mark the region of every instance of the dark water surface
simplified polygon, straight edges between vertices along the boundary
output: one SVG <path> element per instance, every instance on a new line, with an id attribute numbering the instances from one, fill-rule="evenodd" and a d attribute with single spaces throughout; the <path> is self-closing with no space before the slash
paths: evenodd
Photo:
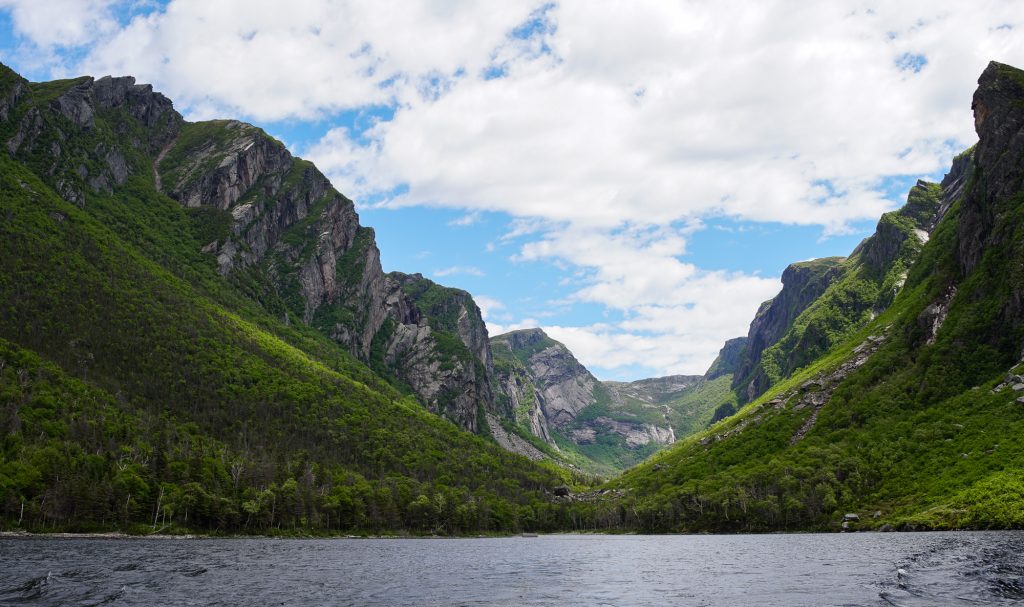
<path id="1" fill-rule="evenodd" d="M 537 538 L 460 539 L 342 539 L 326 540 L 198 539 L 0 538 L 0 605 L 359 605 L 385 606 L 750 605 L 779 606 L 869 605 L 1013 605 L 1024 603 L 1024 532 L 974 532 L 966 533 L 685 536 L 544 536 Z"/>

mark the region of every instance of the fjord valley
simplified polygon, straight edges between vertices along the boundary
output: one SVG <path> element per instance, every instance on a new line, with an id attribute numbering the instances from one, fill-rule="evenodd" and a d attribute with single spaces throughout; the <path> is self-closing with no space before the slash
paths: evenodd
<path id="1" fill-rule="evenodd" d="M 1009 528 L 1024 525 L 1024 273 L 1024 72 L 993 61 L 983 72 L 973 101 L 978 144 L 956 157 L 942 183 L 917 182 L 900 209 L 881 216 L 875 232 L 846 256 L 793 263 L 782 275 L 782 291 L 759 308 L 746 336 L 728 340 L 704 375 L 676 375 L 625 382 L 600 381 L 563 345 L 538 328 L 490 335 L 473 296 L 412 273 L 384 272 L 373 229 L 362 225 L 353 204 L 314 166 L 254 125 L 232 120 L 186 122 L 165 96 L 125 76 L 32 83 L 5 67 L 0 82 L 0 275 L 0 529 L 136 532 L 297 533 L 399 532 L 453 534 L 586 530 L 663 532 L 821 530 L 855 529 Z"/>

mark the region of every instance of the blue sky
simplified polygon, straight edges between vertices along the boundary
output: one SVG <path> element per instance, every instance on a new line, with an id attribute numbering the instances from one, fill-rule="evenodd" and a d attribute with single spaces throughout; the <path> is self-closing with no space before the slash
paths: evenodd
<path id="1" fill-rule="evenodd" d="M 702 373 L 725 339 L 743 334 L 758 304 L 778 291 L 781 270 L 794 261 L 849 253 L 872 230 L 880 213 L 899 206 L 916 178 L 940 179 L 952 155 L 974 142 L 969 100 L 977 77 L 989 59 L 1024 64 L 1024 47 L 1014 34 L 1022 17 L 1012 1 L 878 4 L 850 1 L 818 6 L 783 2 L 758 6 L 728 2 L 510 2 L 486 7 L 429 0 L 389 3 L 313 0 L 285 8 L 268 0 L 125 2 L 117 0 L 0 0 L 0 59 L 33 80 L 79 75 L 130 74 L 166 93 L 190 120 L 237 116 L 260 126 L 321 168 L 357 205 L 364 224 L 375 228 L 385 270 L 413 271 L 472 293 L 484 309 L 491 332 L 541 325 L 603 379 L 630 379 L 674 373 Z"/>

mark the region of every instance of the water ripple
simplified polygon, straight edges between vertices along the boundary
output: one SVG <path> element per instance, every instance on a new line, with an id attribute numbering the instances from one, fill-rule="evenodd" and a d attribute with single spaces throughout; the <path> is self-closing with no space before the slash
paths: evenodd
<path id="1" fill-rule="evenodd" d="M 0 605 L 234 605 L 443 606 L 490 607 L 513 606 L 690 605 L 827 606 L 1009 605 L 1024 602 L 1024 534 L 1017 532 L 967 533 L 717 536 L 544 536 L 537 538 L 362 540 L 0 538 Z"/>

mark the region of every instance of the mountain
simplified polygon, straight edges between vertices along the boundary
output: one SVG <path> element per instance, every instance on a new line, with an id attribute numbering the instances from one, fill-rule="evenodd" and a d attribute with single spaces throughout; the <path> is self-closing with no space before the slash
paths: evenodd
<path id="1" fill-rule="evenodd" d="M 955 162 L 943 185 L 920 181 L 911 189 L 906 203 L 901 209 L 882 215 L 874 234 L 866 239 L 846 258 L 830 258 L 792 264 L 783 274 L 783 288 L 779 295 L 763 305 L 751 325 L 742 365 L 734 380 L 734 387 L 745 402 L 756 398 L 772 385 L 813 361 L 885 310 L 902 287 L 924 244 L 971 174 L 970 151 Z"/>
<path id="2" fill-rule="evenodd" d="M 490 365 L 483 322 L 479 310 L 466 292 L 442 287 L 419 276 L 382 272 L 373 230 L 360 226 L 352 202 L 337 192 L 313 164 L 293 157 L 286 148 L 256 127 L 235 121 L 182 123 L 179 132 L 162 146 L 153 163 L 155 187 L 190 211 L 205 227 L 202 250 L 215 258 L 218 272 L 284 322 L 301 322 L 316 328 L 431 408 L 468 431 L 480 431 L 480 402 L 486 410 L 494 404 L 485 373 Z"/>
<path id="3" fill-rule="evenodd" d="M 828 286 L 808 301 L 794 283 L 784 305 L 762 307 L 750 335 L 771 336 L 755 344 L 750 340 L 737 384 L 742 387 L 752 368 L 769 380 L 747 394 L 753 400 L 732 416 L 658 454 L 614 480 L 590 503 L 592 525 L 650 530 L 750 530 L 870 528 L 1003 528 L 1024 526 L 1024 214 L 1024 71 L 994 62 L 983 71 L 973 102 L 978 145 L 958 156 L 941 184 L 918 183 L 909 193 L 906 207 L 883 217 L 874 236 L 862 243 L 846 260 L 830 262 Z"/>
<path id="4" fill-rule="evenodd" d="M 711 421 L 716 410 L 725 406 L 732 413 L 735 400 L 729 388 L 737 358 L 745 340 L 733 340 L 726 346 L 706 376 L 672 376 L 627 382 L 600 382 L 584 367 L 563 344 L 552 339 L 540 329 L 526 329 L 492 337 L 490 341 L 499 409 L 512 412 L 503 426 L 505 434 L 515 435 L 532 444 L 522 454 L 534 457 L 540 452 L 552 459 L 603 474 L 615 473 L 645 459 L 658 450 L 675 442 L 677 438 L 704 429 Z"/>
<path id="5" fill-rule="evenodd" d="M 436 285 L 420 276 L 382 273 L 372 229 L 361 226 L 353 205 L 318 170 L 257 128 L 237 121 L 186 122 L 165 97 L 131 78 L 81 78 L 34 84 L 0 65 L 0 218 L 0 528 L 63 529 L 184 529 L 274 532 L 402 529 L 439 532 L 559 528 L 559 508 L 550 498 L 553 488 L 574 480 L 567 472 L 521 458 L 461 429 L 486 433 L 485 418 L 496 404 L 490 390 L 487 334 L 478 309 L 465 292 Z"/>

